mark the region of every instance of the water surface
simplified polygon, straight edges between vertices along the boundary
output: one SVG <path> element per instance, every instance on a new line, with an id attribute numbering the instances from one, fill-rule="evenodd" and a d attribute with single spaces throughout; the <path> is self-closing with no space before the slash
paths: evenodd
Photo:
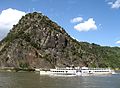
<path id="1" fill-rule="evenodd" d="M 120 88 L 120 74 L 114 75 L 99 76 L 95 76 L 79 77 L 58 77 L 44 76 L 40 76 L 39 73 L 29 72 L 22 72 L 18 73 L 14 72 L 1 72 L 0 75 L 0 88 Z"/>

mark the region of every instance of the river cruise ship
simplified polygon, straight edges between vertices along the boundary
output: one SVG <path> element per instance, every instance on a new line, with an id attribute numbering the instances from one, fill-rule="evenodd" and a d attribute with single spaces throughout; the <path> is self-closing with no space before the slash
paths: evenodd
<path id="1" fill-rule="evenodd" d="M 75 68 L 71 67 L 67 67 L 65 68 L 59 68 L 51 69 L 48 71 L 40 71 L 40 74 L 43 75 L 65 75 L 78 76 L 92 75 L 100 75 L 104 74 L 102 75 L 107 74 L 105 75 L 109 74 L 113 74 L 115 72 L 109 68 L 95 68 L 81 67 L 82 68 L 78 67 L 73 67 Z"/>
<path id="2" fill-rule="evenodd" d="M 81 71 L 81 75 L 83 76 L 84 75 L 101 75 L 114 74 L 115 72 L 109 68 L 94 68 L 82 67 L 80 71 Z"/>
<path id="3" fill-rule="evenodd" d="M 78 69 L 80 68 L 74 67 L 76 68 L 70 67 L 65 67 L 67 68 L 62 68 L 50 69 L 50 74 L 53 75 L 68 75 L 75 76 L 79 74 L 80 73 L 81 74 L 80 70 Z"/>

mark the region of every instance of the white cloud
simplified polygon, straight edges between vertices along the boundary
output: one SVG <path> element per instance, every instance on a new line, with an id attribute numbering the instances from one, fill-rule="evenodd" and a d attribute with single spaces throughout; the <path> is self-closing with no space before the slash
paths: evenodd
<path id="1" fill-rule="evenodd" d="M 115 44 L 120 44 L 120 40 L 115 42 L 117 43 Z"/>
<path id="2" fill-rule="evenodd" d="M 17 23 L 22 16 L 25 15 L 25 12 L 19 11 L 18 10 L 9 8 L 10 9 L 3 10 L 1 14 L 0 15 L 0 30 L 7 29 L 8 29 L 8 30 L 12 28 L 13 25 Z"/>
<path id="3" fill-rule="evenodd" d="M 92 19 L 94 18 L 89 18 L 88 20 L 78 24 L 74 26 L 74 30 L 75 29 L 79 31 L 86 31 L 93 30 L 97 30 L 96 22 Z"/>
<path id="4" fill-rule="evenodd" d="M 116 9 L 120 8 L 120 0 L 116 0 L 115 2 L 108 2 L 109 5 L 111 5 L 111 8 L 115 8 Z"/>
<path id="5" fill-rule="evenodd" d="M 83 20 L 83 18 L 81 17 L 75 17 L 77 18 L 73 18 L 71 21 L 71 23 L 82 22 Z"/>
<path id="6" fill-rule="evenodd" d="M 0 37 L 2 36 L 3 37 L 6 35 L 13 26 L 14 24 L 18 24 L 17 23 L 21 17 L 25 15 L 26 13 L 15 9 L 9 8 L 5 10 L 4 9 L 1 13 L 0 11 Z M 0 39 L 1 39 L 2 38 L 0 38 Z"/>

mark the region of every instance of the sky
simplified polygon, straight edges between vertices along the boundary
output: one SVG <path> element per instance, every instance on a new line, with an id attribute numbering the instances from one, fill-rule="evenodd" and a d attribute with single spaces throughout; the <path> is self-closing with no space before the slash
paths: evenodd
<path id="1" fill-rule="evenodd" d="M 93 43 L 98 44 L 102 46 L 112 46 L 110 47 L 116 46 L 120 47 L 120 0 L 0 0 L 0 40 L 2 40 L 12 28 L 12 26 L 18 22 L 21 17 L 30 12 L 35 12 L 33 11 L 41 12 L 59 25 L 64 28 L 67 33 L 73 38 L 79 41 Z"/>

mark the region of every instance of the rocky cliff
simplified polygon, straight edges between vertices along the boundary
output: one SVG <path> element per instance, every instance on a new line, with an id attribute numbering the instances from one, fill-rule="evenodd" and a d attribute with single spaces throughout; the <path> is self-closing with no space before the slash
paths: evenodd
<path id="1" fill-rule="evenodd" d="M 54 68 L 55 66 L 59 67 L 72 66 L 70 65 L 78 66 L 82 66 L 101 67 L 117 67 L 120 62 L 120 49 L 118 48 L 102 47 L 98 45 L 94 44 L 91 44 L 83 42 L 79 42 L 73 39 L 67 34 L 63 28 L 59 26 L 54 22 L 51 21 L 48 17 L 41 14 L 41 13 L 33 12 L 35 13 L 30 13 L 24 16 L 19 20 L 18 24 L 13 26 L 13 27 L 8 34 L 0 43 L 0 66 L 3 67 L 13 67 L 20 68 L 18 67 L 25 68 Z M 114 63 L 116 59 L 117 63 L 115 65 Z M 112 57 L 110 56 L 114 56 L 114 58 Z M 117 51 L 117 55 L 116 53 Z"/>

